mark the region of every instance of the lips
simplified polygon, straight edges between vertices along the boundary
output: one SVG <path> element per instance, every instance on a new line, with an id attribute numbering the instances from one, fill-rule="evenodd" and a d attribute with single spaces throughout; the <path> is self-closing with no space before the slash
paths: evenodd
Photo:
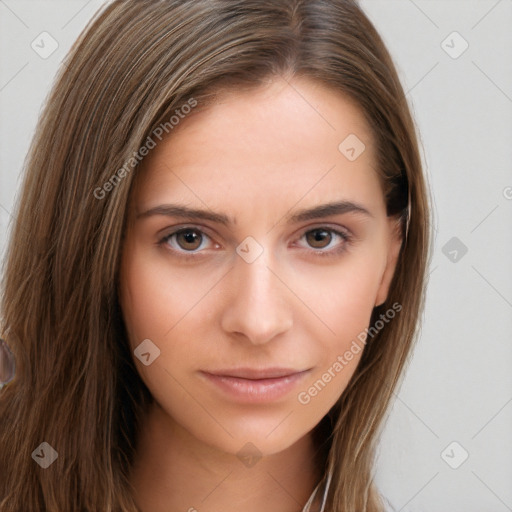
<path id="1" fill-rule="evenodd" d="M 262 369 L 240 368 L 235 369 L 217 370 L 216 371 L 206 372 L 219 377 L 230 377 L 251 380 L 277 379 L 293 375 L 301 372 L 301 370 L 290 369 L 286 368 L 272 368 Z"/>
<path id="2" fill-rule="evenodd" d="M 226 369 L 200 372 L 205 379 L 219 392 L 225 397 L 238 402 L 253 403 L 262 403 L 275 401 L 287 396 L 311 370 L 299 370 L 287 368 L 273 368 L 261 369 L 245 368 Z"/>

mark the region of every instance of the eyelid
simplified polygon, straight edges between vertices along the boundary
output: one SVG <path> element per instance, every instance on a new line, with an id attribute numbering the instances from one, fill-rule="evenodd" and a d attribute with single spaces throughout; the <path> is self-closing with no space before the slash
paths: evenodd
<path id="1" fill-rule="evenodd" d="M 199 226 L 187 224 L 170 227 L 160 231 L 158 235 L 158 240 L 157 244 L 161 245 L 165 244 L 167 240 L 181 232 L 189 230 L 191 231 L 195 231 L 201 235 L 202 237 L 206 237 L 212 241 L 212 242 L 217 248 L 221 246 L 219 243 L 213 240 L 213 236 L 209 232 L 209 230 L 203 226 Z M 192 255 L 198 255 L 205 251 L 204 250 L 198 251 L 191 251 L 181 250 L 169 247 L 168 251 L 169 250 L 173 252 L 178 254 L 187 256 Z"/>
<path id="2" fill-rule="evenodd" d="M 338 225 L 332 225 L 328 223 L 317 223 L 310 225 L 300 229 L 301 236 L 311 231 L 319 230 L 323 229 L 329 231 L 336 232 L 344 236 L 348 237 L 353 236 L 350 230 L 344 226 Z"/>
<path id="3" fill-rule="evenodd" d="M 300 236 L 295 240 L 300 240 L 308 233 L 313 231 L 322 230 L 332 233 L 341 238 L 343 242 L 332 248 L 324 251 L 323 248 L 316 249 L 312 248 L 303 248 L 309 253 L 320 256 L 334 256 L 343 252 L 346 250 L 346 245 L 352 242 L 354 237 L 350 230 L 341 226 L 331 226 L 328 224 L 319 224 L 303 228 L 300 232 Z"/>
<path id="4" fill-rule="evenodd" d="M 327 250 L 303 247 L 300 248 L 312 256 L 326 257 L 339 255 L 347 250 L 347 245 L 353 241 L 353 234 L 345 227 L 337 225 L 335 227 L 328 224 L 322 224 L 320 223 L 302 228 L 298 237 L 294 238 L 295 242 L 301 239 L 309 232 L 319 230 L 323 230 L 334 234 L 342 239 L 342 242 L 338 244 L 333 248 Z M 157 245 L 162 247 L 173 236 L 183 231 L 189 230 L 197 232 L 213 241 L 213 237 L 207 232 L 210 230 L 203 226 L 188 224 L 184 224 L 166 228 L 167 229 L 161 231 Z M 172 248 L 167 245 L 166 249 L 181 258 L 193 260 L 204 256 L 205 249 L 201 250 L 189 251 Z M 214 242 L 216 249 L 222 248 L 221 244 Z"/>

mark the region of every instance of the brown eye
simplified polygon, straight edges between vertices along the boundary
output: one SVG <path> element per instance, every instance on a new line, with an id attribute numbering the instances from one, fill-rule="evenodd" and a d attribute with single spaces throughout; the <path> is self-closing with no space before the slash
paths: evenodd
<path id="1" fill-rule="evenodd" d="M 314 248 L 325 248 L 331 243 L 332 239 L 332 232 L 322 229 L 317 229 L 310 231 L 306 234 L 306 238 L 309 245 Z"/>
<path id="2" fill-rule="evenodd" d="M 195 250 L 200 247 L 202 240 L 202 235 L 198 231 L 191 229 L 185 229 L 175 233 L 176 240 L 180 248 L 189 251 Z"/>

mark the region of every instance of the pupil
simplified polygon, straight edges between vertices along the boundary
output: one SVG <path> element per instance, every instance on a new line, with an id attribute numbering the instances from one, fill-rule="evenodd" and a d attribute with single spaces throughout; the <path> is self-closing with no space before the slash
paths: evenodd
<path id="1" fill-rule="evenodd" d="M 311 239 L 309 241 L 312 246 L 318 248 L 322 248 L 329 244 L 331 236 L 329 232 L 325 230 L 314 230 L 307 236 Z"/>
<path id="2" fill-rule="evenodd" d="M 189 230 L 180 233 L 179 236 L 181 236 L 184 241 L 185 245 L 189 245 L 189 247 L 184 247 L 186 249 L 196 249 L 200 244 L 200 238 L 199 236 L 196 232 Z M 192 245 L 194 246 L 190 247 Z"/>

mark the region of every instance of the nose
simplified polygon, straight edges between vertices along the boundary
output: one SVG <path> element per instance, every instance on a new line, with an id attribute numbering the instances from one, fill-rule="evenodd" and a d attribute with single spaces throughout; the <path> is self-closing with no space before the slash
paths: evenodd
<path id="1" fill-rule="evenodd" d="M 243 337 L 253 344 L 258 345 L 268 343 L 277 336 L 286 332 L 292 327 L 293 323 L 292 307 L 290 301 L 292 294 L 278 276 L 278 273 L 270 267 L 265 251 L 255 262 L 248 263 L 237 256 L 234 270 L 228 274 L 230 293 L 222 313 L 222 329 L 229 334 L 237 334 L 239 338 Z"/>

